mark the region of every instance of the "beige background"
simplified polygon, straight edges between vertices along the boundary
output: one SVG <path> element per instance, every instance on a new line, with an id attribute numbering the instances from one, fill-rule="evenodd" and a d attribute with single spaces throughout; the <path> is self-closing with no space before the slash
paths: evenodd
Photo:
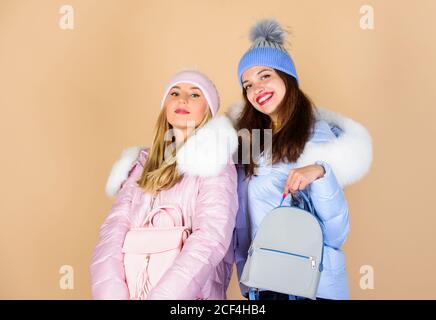
<path id="1" fill-rule="evenodd" d="M 365 125 L 372 135 L 374 143 L 374 159 L 371 171 L 362 181 L 345 189 L 350 208 L 351 232 L 345 247 L 352 299 L 435 299 L 436 295 L 434 228 L 436 221 L 434 202 L 435 155 L 434 144 L 436 45 L 434 40 L 436 5 L 434 0 L 402 1 L 393 0 L 229 1 L 169 1 L 73 0 L 69 1 L 41 0 L 0 0 L 0 109 L 1 169 L 0 299 L 91 299 L 88 268 L 100 225 L 110 209 L 113 200 L 105 197 L 104 186 L 112 165 L 125 147 L 150 144 L 164 84 L 172 74 L 184 67 L 196 67 L 208 74 L 216 84 L 222 97 L 222 112 L 239 99 L 241 94 L 236 77 L 236 65 L 249 44 L 247 35 L 250 26 L 259 18 L 274 17 L 293 30 L 290 51 L 295 59 L 302 87 L 317 104 L 349 116 Z M 375 9 L 375 29 L 366 31 L 359 27 L 359 8 L 367 3 Z M 60 8 L 65 3 L 74 7 L 75 30 L 59 29 Z M 59 285 L 61 265 L 71 265 L 74 269 L 74 290 L 62 290 Z M 374 267 L 374 290 L 362 290 L 359 285 L 361 265 Z M 237 283 L 233 277 L 228 298 L 240 299 Z"/>

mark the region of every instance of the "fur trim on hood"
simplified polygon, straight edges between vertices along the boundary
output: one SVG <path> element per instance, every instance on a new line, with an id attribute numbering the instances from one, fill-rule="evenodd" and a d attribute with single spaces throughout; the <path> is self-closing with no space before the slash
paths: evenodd
<path id="1" fill-rule="evenodd" d="M 329 164 L 332 168 L 339 183 L 342 187 L 353 184 L 365 176 L 368 172 L 372 162 L 372 140 L 370 135 L 366 128 L 358 122 L 339 114 L 323 108 L 317 107 L 316 119 L 327 121 L 330 127 L 335 127 L 339 128 L 341 132 L 337 138 L 327 143 L 311 144 L 306 146 L 305 150 L 297 161 L 297 167 L 300 167 L 315 163 L 315 161 L 321 160 Z M 239 103 L 232 106 L 226 113 L 235 125 L 241 114 L 243 109 L 243 104 Z"/>

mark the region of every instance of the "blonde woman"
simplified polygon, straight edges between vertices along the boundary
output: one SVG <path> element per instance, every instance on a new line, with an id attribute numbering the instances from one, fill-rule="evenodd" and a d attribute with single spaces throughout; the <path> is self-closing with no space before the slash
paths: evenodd
<path id="1" fill-rule="evenodd" d="M 95 299 L 117 299 L 142 298 L 130 296 L 125 274 L 122 249 L 126 234 L 132 228 L 141 226 L 147 214 L 158 205 L 174 205 L 180 208 L 184 216 L 192 219 L 192 233 L 186 241 L 181 252 L 173 264 L 147 295 L 147 299 L 225 299 L 231 272 L 232 257 L 226 257 L 232 237 L 238 205 L 236 169 L 230 158 L 237 147 L 237 134 L 230 121 L 224 116 L 216 117 L 219 106 L 218 92 L 212 82 L 204 75 L 196 71 L 187 70 L 176 74 L 168 83 L 165 89 L 161 105 L 162 109 L 157 121 L 156 132 L 151 148 L 133 148 L 126 150 L 122 157 L 114 166 L 107 185 L 107 193 L 114 195 L 118 193 L 116 201 L 100 229 L 100 238 L 94 251 L 91 268 L 92 293 Z M 168 132 L 172 132 L 172 139 L 167 139 Z"/>

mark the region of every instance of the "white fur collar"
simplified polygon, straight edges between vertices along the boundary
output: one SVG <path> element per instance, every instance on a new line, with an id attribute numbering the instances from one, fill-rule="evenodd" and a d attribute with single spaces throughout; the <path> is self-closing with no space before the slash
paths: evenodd
<path id="1" fill-rule="evenodd" d="M 189 138 L 185 144 L 177 151 L 177 166 L 180 172 L 191 175 L 205 177 L 218 175 L 222 171 L 238 148 L 238 140 L 237 133 L 233 126 L 231 121 L 225 116 L 217 116 L 211 120 L 193 136 Z"/>
<path id="2" fill-rule="evenodd" d="M 370 134 L 364 126 L 357 122 L 349 118 L 323 108 L 318 108 L 317 118 L 324 120 L 331 126 L 335 125 L 342 130 L 342 134 L 335 139 L 327 143 L 312 144 L 304 150 L 297 162 L 297 167 L 305 166 L 311 164 L 318 159 L 324 161 L 330 165 L 340 185 L 345 186 L 350 185 L 358 181 L 368 173 L 372 162 L 372 140 Z"/>
<path id="3" fill-rule="evenodd" d="M 340 136 L 328 143 L 311 144 L 307 146 L 297 162 L 297 167 L 300 167 L 312 164 L 316 161 L 321 160 L 327 162 L 332 168 L 339 183 L 342 187 L 355 183 L 367 174 L 372 162 L 372 141 L 369 133 L 364 126 L 359 123 L 339 114 L 326 109 L 317 107 L 318 111 L 316 115 L 317 119 L 324 120 L 331 126 L 337 125 L 342 131 Z M 244 105 L 240 103 L 231 107 L 226 115 L 235 123 L 240 116 Z"/>
<path id="4" fill-rule="evenodd" d="M 203 127 L 197 131 L 195 135 L 191 136 L 183 146 L 178 150 L 176 158 L 178 170 L 189 175 L 205 177 L 218 175 L 230 161 L 234 152 L 237 150 L 238 144 L 237 134 L 230 120 L 225 116 L 217 116 L 212 119 Z M 137 159 L 140 152 L 144 147 L 132 147 L 124 150 L 119 160 L 113 166 L 110 175 L 106 184 L 106 194 L 109 196 L 115 196 L 121 185 L 127 178 L 133 164 Z"/>
<path id="5" fill-rule="evenodd" d="M 120 158 L 116 161 L 112 167 L 111 172 L 107 181 L 105 189 L 107 195 L 111 197 L 116 195 L 122 183 L 126 180 L 131 169 L 140 152 L 144 147 L 139 146 L 135 146 L 124 150 Z"/>

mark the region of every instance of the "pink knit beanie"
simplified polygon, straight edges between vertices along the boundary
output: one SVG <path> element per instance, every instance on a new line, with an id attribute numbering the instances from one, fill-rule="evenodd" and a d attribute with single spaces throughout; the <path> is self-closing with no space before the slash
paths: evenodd
<path id="1" fill-rule="evenodd" d="M 209 79 L 203 74 L 197 71 L 193 70 L 186 70 L 178 73 L 171 78 L 165 87 L 164 94 L 161 103 L 161 108 L 163 108 L 165 100 L 168 94 L 172 87 L 179 83 L 188 83 L 192 84 L 196 86 L 201 90 L 205 97 L 207 101 L 213 117 L 218 111 L 220 102 L 219 95 L 215 86 L 210 79 Z"/>

